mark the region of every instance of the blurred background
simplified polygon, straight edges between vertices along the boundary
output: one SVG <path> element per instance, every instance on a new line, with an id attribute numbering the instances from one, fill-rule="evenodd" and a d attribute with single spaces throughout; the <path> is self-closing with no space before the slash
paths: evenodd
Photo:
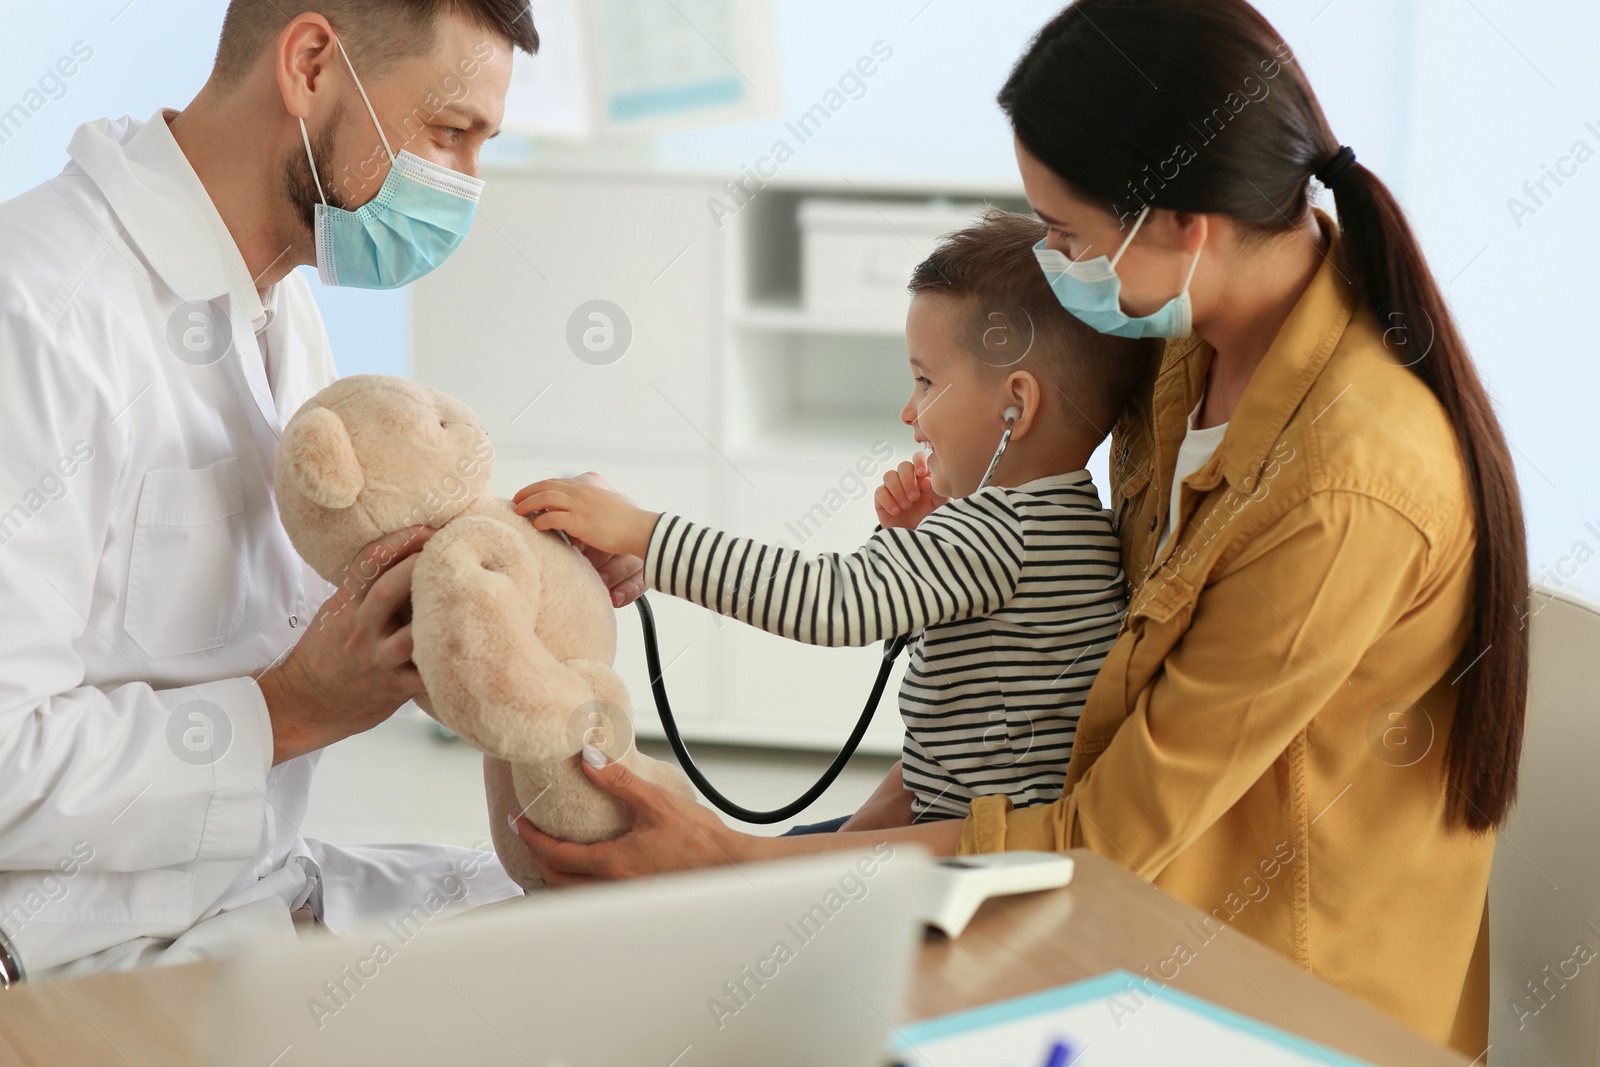
<path id="1" fill-rule="evenodd" d="M 901 329 L 904 276 L 935 239 L 984 202 L 1025 209 L 996 92 L 1029 37 L 1060 7 L 1056 0 L 535 0 L 542 54 L 518 59 L 505 132 L 484 155 L 487 190 L 471 239 L 445 267 L 409 290 L 378 294 L 314 286 L 342 373 L 413 374 L 476 407 L 498 448 L 497 491 L 507 494 L 534 478 L 598 469 L 641 504 L 817 552 L 857 548 L 873 529 L 870 490 L 886 467 L 911 456 L 911 434 L 895 417 L 909 387 Z M 1589 441 L 1600 376 L 1587 309 L 1597 306 L 1600 154 L 1600 7 L 1589 0 L 1260 0 L 1316 88 L 1336 131 L 1404 202 L 1492 392 L 1514 448 L 1528 513 L 1532 573 L 1547 586 L 1600 600 L 1600 478 Z M 58 173 L 78 123 L 184 106 L 209 73 L 225 0 L 79 0 L 67 5 L 11 5 L 0 41 L 0 200 Z M 688 733 L 708 751 L 708 769 L 742 803 L 772 806 L 800 792 L 846 736 L 877 667 L 877 651 L 804 649 L 657 597 L 667 683 Z M 306 832 L 340 840 L 485 840 L 476 755 L 408 715 L 326 752 Z M 851 811 L 891 762 L 900 741 L 891 688 L 861 760 L 807 819 Z M 632 610 L 620 614 L 621 660 L 643 734 L 657 734 Z M 54 73 L 61 56 L 77 57 L 71 77 Z M 1091 467 L 1104 496 L 1104 454 Z"/>

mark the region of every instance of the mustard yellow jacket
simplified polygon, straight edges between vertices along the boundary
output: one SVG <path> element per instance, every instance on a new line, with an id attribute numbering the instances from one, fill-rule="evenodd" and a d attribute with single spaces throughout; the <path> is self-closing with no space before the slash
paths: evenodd
<path id="1" fill-rule="evenodd" d="M 1339 268 L 1338 237 L 1325 217 L 1330 253 L 1253 374 L 1212 459 L 1182 483 L 1178 532 L 1157 556 L 1186 417 L 1200 397 L 1213 349 L 1196 338 L 1168 343 L 1159 369 L 1113 430 L 1111 491 L 1129 584 L 1130 611 L 1087 697 L 1060 801 L 1014 811 L 1003 795 L 978 799 L 963 828 L 962 852 L 1089 847 L 1209 914 L 1186 944 L 1144 970 L 1155 983 L 1172 979 L 1224 925 L 1246 933 L 1420 1031 L 1473 1057 L 1484 1048 L 1487 1023 L 1486 891 L 1495 841 L 1447 820 L 1443 757 L 1454 710 L 1453 665 L 1467 638 L 1474 532 L 1463 463 L 1444 410 L 1406 364 L 1427 342 L 1426 324 L 1376 320 L 1355 298 Z"/>

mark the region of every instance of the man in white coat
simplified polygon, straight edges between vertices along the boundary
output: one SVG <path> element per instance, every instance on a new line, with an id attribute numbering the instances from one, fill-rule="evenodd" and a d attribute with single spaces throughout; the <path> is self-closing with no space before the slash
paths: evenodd
<path id="1" fill-rule="evenodd" d="M 303 838 L 299 830 L 319 749 L 378 724 L 422 689 L 399 610 L 426 530 L 405 531 L 369 546 L 336 592 L 300 562 L 280 527 L 271 490 L 275 443 L 289 415 L 336 376 L 320 317 L 298 265 L 316 263 L 325 283 L 390 288 L 430 270 L 459 243 L 476 203 L 479 147 L 500 125 L 514 47 L 538 48 L 527 0 L 231 0 L 214 73 L 186 110 L 81 126 L 61 175 L 0 206 L 0 616 L 0 982 L 214 956 L 258 935 L 290 938 L 308 912 L 335 931 L 403 915 L 420 922 L 518 893 L 491 854 L 441 846 L 337 846 Z M 596 560 L 620 602 L 637 594 L 638 560 Z"/>

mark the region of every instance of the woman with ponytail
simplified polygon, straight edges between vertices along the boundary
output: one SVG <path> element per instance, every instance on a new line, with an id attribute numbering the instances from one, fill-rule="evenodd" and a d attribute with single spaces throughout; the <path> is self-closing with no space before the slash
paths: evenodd
<path id="1" fill-rule="evenodd" d="M 1090 691 L 1060 803 L 1013 813 L 994 797 L 974 802 L 963 849 L 1089 846 L 1432 1036 L 1475 1057 L 1486 1045 L 1488 978 L 1485 903 L 1495 835 L 1515 796 L 1527 678 L 1527 556 L 1521 506 L 1509 450 L 1494 410 L 1402 211 L 1382 182 L 1337 140 L 1290 49 L 1245 0 L 1079 0 L 1041 31 L 1001 91 L 1030 202 L 1052 229 L 1040 256 L 1063 303 L 1103 330 L 1172 339 L 1149 388 L 1113 432 L 1113 489 L 1132 600 L 1124 631 Z M 1244 878 L 1261 879 L 1283 862 L 1266 898 L 1241 900 Z M 1313 178 L 1332 193 L 1338 221 L 1313 208 Z"/>
<path id="2" fill-rule="evenodd" d="M 1007 796 L 979 796 L 965 821 L 775 840 L 734 833 L 708 811 L 665 800 L 614 765 L 587 772 L 637 809 L 636 829 L 614 842 L 562 845 L 522 826 L 533 860 L 554 884 L 893 841 L 917 841 L 939 852 L 1090 848 L 1206 912 L 1204 941 L 1231 925 L 1432 1037 L 1476 1057 L 1486 1045 L 1488 978 L 1485 903 L 1495 835 L 1515 796 L 1527 674 L 1527 558 L 1519 497 L 1508 449 L 1491 404 L 1404 215 L 1382 182 L 1336 139 L 1289 47 L 1245 0 L 1077 0 L 1039 33 L 1001 91 L 1029 201 L 1050 230 L 1036 253 L 1061 304 L 1100 331 L 1169 339 L 1163 359 L 1112 430 L 1112 495 L 1131 600 L 1124 626 L 1088 693 L 1060 800 L 1013 811 Z M 1317 184 L 1331 191 L 1337 219 L 1313 207 Z"/>

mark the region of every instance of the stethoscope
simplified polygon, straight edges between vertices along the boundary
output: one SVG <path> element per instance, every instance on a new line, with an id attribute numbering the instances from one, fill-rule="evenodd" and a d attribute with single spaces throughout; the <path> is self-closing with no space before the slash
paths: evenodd
<path id="1" fill-rule="evenodd" d="M 879 670 L 862 711 L 847 740 L 822 776 L 797 799 L 778 808 L 764 811 L 746 808 L 727 798 L 714 787 L 695 763 L 682 737 L 666 693 L 654 617 L 646 597 L 641 595 L 635 602 L 639 612 L 652 693 L 666 738 L 687 777 L 721 811 L 745 822 L 767 824 L 784 821 L 806 809 L 832 785 L 857 750 L 875 714 L 895 662 L 908 642 L 909 635 L 896 636 L 885 643 Z M 1022 412 L 1013 405 L 1002 412 L 1006 425 L 996 450 L 979 484 L 978 489 L 988 486 L 1011 438 L 1013 425 Z"/>

